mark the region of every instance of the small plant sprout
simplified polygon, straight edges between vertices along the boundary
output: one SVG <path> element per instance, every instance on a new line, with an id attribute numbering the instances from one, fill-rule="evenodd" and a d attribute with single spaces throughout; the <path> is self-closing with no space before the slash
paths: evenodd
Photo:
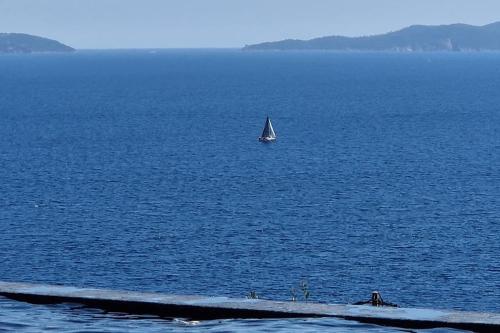
<path id="1" fill-rule="evenodd" d="M 300 284 L 300 288 L 303 294 L 303 299 L 304 297 L 305 302 L 307 302 L 310 296 L 310 293 L 307 281 L 306 280 L 302 280 Z"/>

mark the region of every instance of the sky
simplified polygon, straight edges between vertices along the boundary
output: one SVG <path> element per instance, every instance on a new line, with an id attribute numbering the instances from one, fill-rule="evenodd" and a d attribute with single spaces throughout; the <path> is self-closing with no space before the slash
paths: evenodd
<path id="1" fill-rule="evenodd" d="M 462 23 L 482 25 L 500 20 L 500 0 L 0 0 L 0 32 L 22 32 L 55 39 L 79 49 L 138 48 L 213 48 L 241 47 L 247 44 L 291 38 L 306 39 L 330 35 L 360 36 L 389 32 L 414 24 L 439 24 Z"/>

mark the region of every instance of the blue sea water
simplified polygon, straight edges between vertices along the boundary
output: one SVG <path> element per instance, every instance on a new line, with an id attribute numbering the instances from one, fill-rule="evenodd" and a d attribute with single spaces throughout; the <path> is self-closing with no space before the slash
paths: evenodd
<path id="1" fill-rule="evenodd" d="M 169 51 L 81 51 L 74 54 L 7 55 L 0 58 L 0 280 L 53 283 L 186 294 L 244 296 L 253 290 L 266 299 L 290 299 L 290 289 L 307 280 L 313 301 L 343 303 L 367 299 L 372 290 L 380 290 L 385 299 L 403 306 L 500 311 L 500 53 L 448 54 L 251 53 L 232 50 L 173 50 Z M 21 313 L 48 311 L 39 317 L 60 316 L 64 309 L 39 308 L 2 300 L 0 307 L 15 318 Z M 269 114 L 278 136 L 277 143 L 265 145 L 256 141 Z M 214 330 L 238 327 L 241 323 L 216 324 Z M 278 324 L 292 329 L 294 321 L 282 321 Z M 265 321 L 264 329 L 272 330 L 275 321 Z M 42 319 L 28 329 L 43 329 Z"/>

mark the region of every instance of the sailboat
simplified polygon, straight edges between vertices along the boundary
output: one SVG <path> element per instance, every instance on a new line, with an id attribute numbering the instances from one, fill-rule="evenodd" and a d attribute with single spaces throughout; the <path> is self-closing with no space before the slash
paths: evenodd
<path id="1" fill-rule="evenodd" d="M 262 142 L 266 143 L 275 141 L 276 139 L 276 135 L 273 128 L 269 116 L 268 118 L 267 116 L 266 121 L 262 134 L 259 138 L 259 141 Z"/>

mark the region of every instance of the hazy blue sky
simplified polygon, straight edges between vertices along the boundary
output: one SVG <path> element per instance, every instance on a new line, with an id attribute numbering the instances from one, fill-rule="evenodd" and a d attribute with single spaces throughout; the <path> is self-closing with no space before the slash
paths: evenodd
<path id="1" fill-rule="evenodd" d="M 0 0 L 0 32 L 23 32 L 54 38 L 77 48 L 210 47 L 236 47 L 262 41 L 296 38 L 304 39 L 335 34 L 352 36 L 380 33 L 398 29 L 411 24 L 443 24 L 459 22 L 480 25 L 500 20 L 500 0 Z"/>

